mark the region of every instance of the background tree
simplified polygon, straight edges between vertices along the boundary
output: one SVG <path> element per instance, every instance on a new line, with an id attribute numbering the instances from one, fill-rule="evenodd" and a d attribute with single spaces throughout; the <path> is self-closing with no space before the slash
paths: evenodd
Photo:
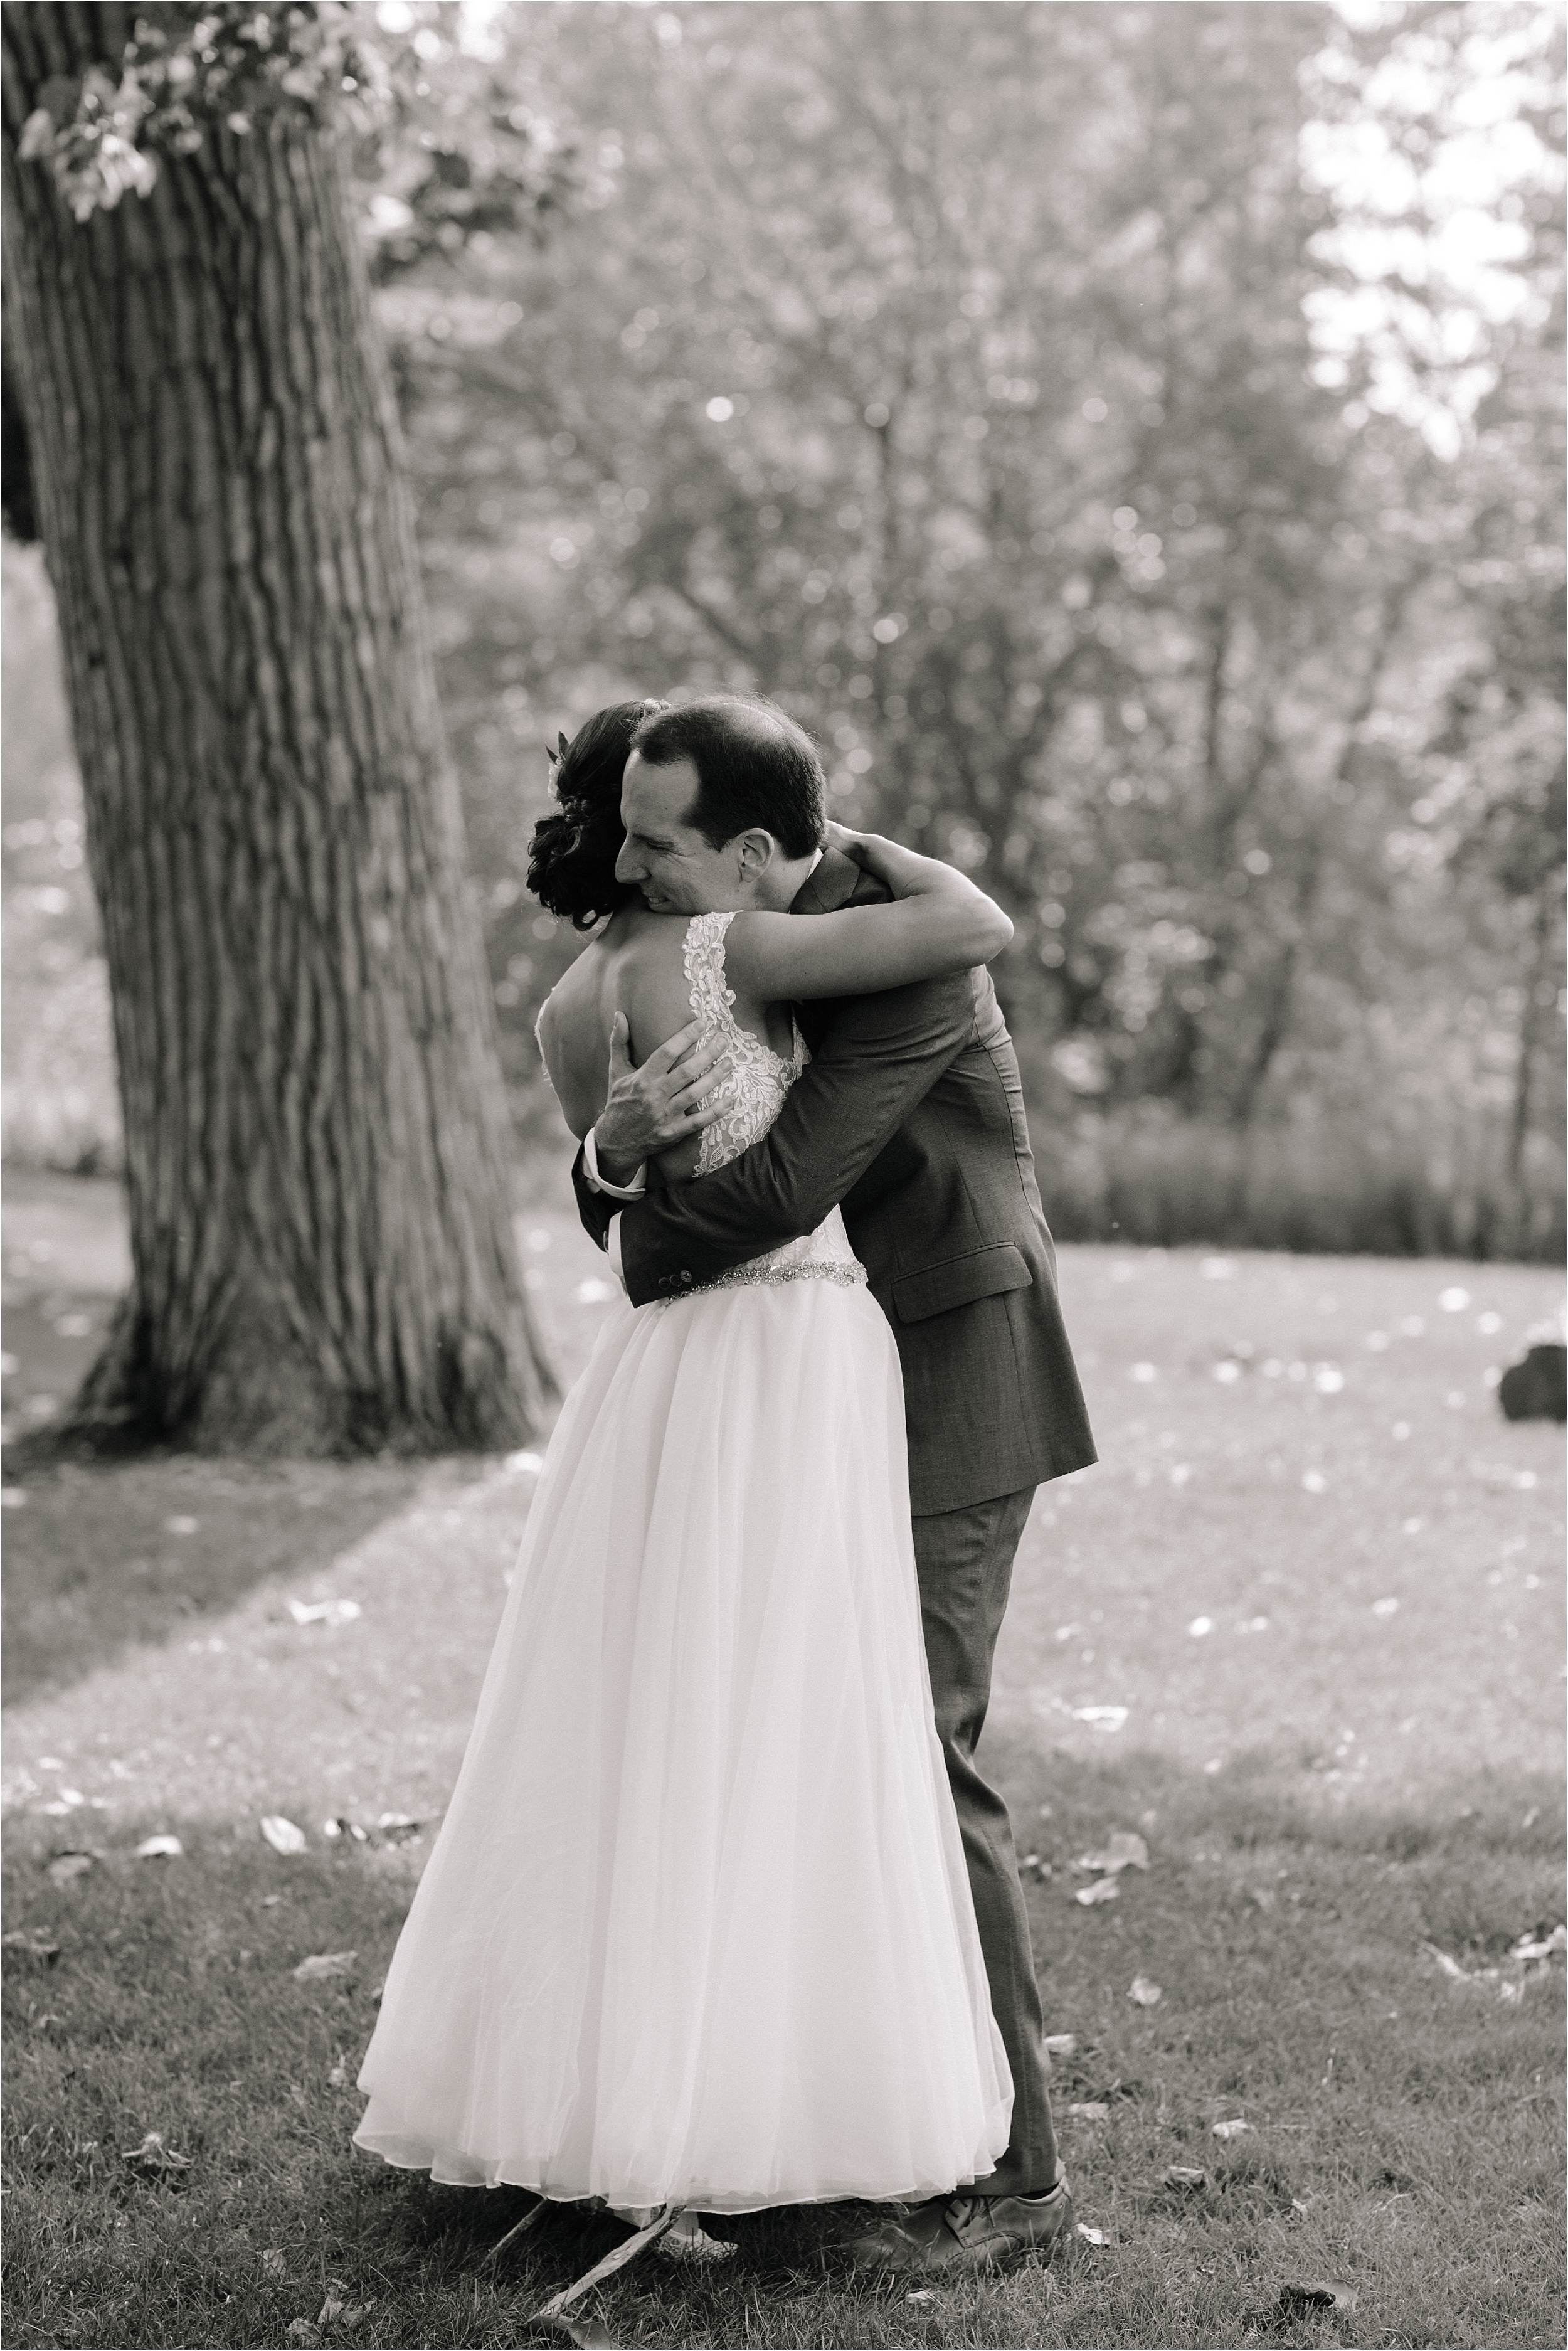
<path id="1" fill-rule="evenodd" d="M 997 975 L 1019 1047 L 1054 1217 L 1064 1233 L 1314 1247 L 1554 1252 L 1563 1234 L 1561 882 L 1551 808 L 1563 716 L 1560 595 L 1561 37 L 1552 19 L 1511 0 L 1420 0 L 1362 22 L 1306 0 L 1036 6 L 543 5 L 484 12 L 387 1 L 410 54 L 413 112 L 361 155 L 360 220 L 402 408 L 440 682 L 478 870 L 502 1056 L 521 1134 L 559 1156 L 565 1138 L 539 1082 L 531 1021 L 577 939 L 526 898 L 526 845 L 556 730 L 621 694 L 757 684 L 795 706 L 824 743 L 836 808 L 971 865 L 1010 906 L 1018 935 Z M 42 882 L 53 850 L 6 850 Z"/>
<path id="2" fill-rule="evenodd" d="M 1325 360 L 1319 316 L 1349 316 L 1363 289 L 1342 248 L 1355 221 L 1309 161 L 1315 124 L 1365 124 L 1385 56 L 1435 40 L 1461 87 L 1483 69 L 1463 48 L 1495 11 L 1406 11 L 1364 37 L 1316 5 L 984 9 L 695 6 L 507 13 L 485 72 L 577 153 L 581 204 L 545 250 L 499 237 L 422 261 L 380 298 L 395 339 L 472 819 L 493 858 L 492 967 L 513 1073 L 526 1083 L 531 1010 L 570 946 L 523 901 L 511 851 L 519 747 L 535 761 L 558 718 L 622 689 L 752 683 L 798 707 L 824 738 L 838 806 L 971 864 L 1009 904 L 1019 934 L 998 973 L 1064 1222 L 1146 1230 L 1397 1248 L 1503 1246 L 1516 978 L 1498 888 L 1409 846 L 1448 685 L 1473 655 L 1498 684 L 1457 580 L 1472 522 L 1464 465 L 1386 399 L 1372 346 Z M 1553 1245 L 1562 1188 L 1550 1088 L 1528 1114 L 1532 1247 Z M 1132 1158 L 1153 1172 L 1191 1168 L 1186 1204 L 1162 1225 L 1115 1188 Z M 1469 366 L 1511 382 L 1534 318 L 1506 341 L 1486 328 Z M 1539 502 L 1516 528 L 1539 577 L 1556 531 Z M 1552 496 L 1560 461 L 1537 432 L 1519 460 Z"/>
<path id="3" fill-rule="evenodd" d="M 437 712 L 390 382 L 342 186 L 338 105 L 375 73 L 352 45 L 352 12 L 306 6 L 151 10 L 137 29 L 121 7 L 32 5 L 5 9 L 6 295 L 44 538 L 58 603 L 118 1045 L 135 1282 L 72 1416 L 86 1430 L 298 1450 L 506 1444 L 534 1430 L 549 1380 L 528 1321 L 507 1215 L 504 1123 L 478 939 L 463 881 L 463 824 Z"/>

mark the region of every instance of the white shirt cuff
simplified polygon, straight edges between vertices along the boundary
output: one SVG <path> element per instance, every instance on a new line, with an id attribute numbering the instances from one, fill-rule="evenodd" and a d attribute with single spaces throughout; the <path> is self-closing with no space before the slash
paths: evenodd
<path id="1" fill-rule="evenodd" d="M 606 1251 L 612 1270 L 624 1290 L 625 1281 L 622 1253 L 620 1211 L 612 1214 L 607 1234 Z"/>
<path id="2" fill-rule="evenodd" d="M 583 1144 L 584 1173 L 591 1189 L 611 1197 L 626 1201 L 639 1200 L 645 1196 L 647 1181 L 645 1164 L 639 1167 L 632 1184 L 626 1186 L 618 1186 L 602 1177 L 598 1168 L 595 1134 L 591 1126 Z"/>

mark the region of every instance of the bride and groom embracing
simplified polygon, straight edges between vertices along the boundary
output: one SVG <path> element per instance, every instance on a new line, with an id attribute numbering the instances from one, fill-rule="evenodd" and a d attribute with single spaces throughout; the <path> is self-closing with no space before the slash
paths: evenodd
<path id="1" fill-rule="evenodd" d="M 567 1120 L 584 1144 L 573 1173 L 584 1222 L 625 1283 L 551 1438 L 456 1789 L 394 1955 L 360 2085 L 371 2095 L 356 2143 L 447 2183 L 526 2185 L 548 2198 L 716 2213 L 853 2198 L 891 2207 L 851 2254 L 865 2269 L 930 2273 L 992 2267 L 1060 2241 L 1072 2216 L 1052 2130 L 1039 1996 L 1007 1808 L 974 1761 L 1014 1555 L 1036 1485 L 1095 1458 L 1059 1305 L 1014 1053 L 984 966 L 1011 936 L 1008 917 L 962 874 L 892 842 L 826 824 L 821 767 L 806 732 L 768 703 L 732 697 L 612 705 L 582 727 L 556 769 L 559 812 L 537 828 L 528 880 L 544 905 L 593 934 L 540 1014 L 539 1044 Z"/>

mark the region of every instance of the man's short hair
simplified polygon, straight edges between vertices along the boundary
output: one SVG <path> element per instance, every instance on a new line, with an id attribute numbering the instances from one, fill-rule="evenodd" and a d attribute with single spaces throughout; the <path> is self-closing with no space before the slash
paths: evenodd
<path id="1" fill-rule="evenodd" d="M 686 818 L 716 850 L 752 827 L 768 831 L 790 860 L 807 857 L 825 846 L 824 776 L 821 761 L 807 731 L 781 709 L 759 697 L 715 695 L 652 715 L 635 730 L 632 747 L 650 767 L 667 767 L 689 759 L 698 775 L 698 791 Z"/>

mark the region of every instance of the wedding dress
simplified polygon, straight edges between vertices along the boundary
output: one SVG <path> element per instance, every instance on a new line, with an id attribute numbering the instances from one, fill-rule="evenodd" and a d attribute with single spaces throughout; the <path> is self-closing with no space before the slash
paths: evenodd
<path id="1" fill-rule="evenodd" d="M 673 1302 L 611 1310 L 550 1442 L 456 1788 L 392 1962 L 359 2086 L 371 2095 L 355 2143 L 446 2183 L 524 2185 L 554 2199 L 733 2211 L 829 2199 L 924 2199 L 988 2173 L 1008 2143 L 1012 2083 L 991 2008 L 956 1816 L 933 1720 L 911 1537 L 903 1399 L 895 1346 L 835 1210 L 817 1231 Z M 694 1013 L 727 1036 L 734 1070 L 724 1116 L 703 1134 L 702 1174 L 766 1133 L 805 1058 L 786 1064 L 733 1020 L 720 912 L 691 920 L 685 953 Z"/>

